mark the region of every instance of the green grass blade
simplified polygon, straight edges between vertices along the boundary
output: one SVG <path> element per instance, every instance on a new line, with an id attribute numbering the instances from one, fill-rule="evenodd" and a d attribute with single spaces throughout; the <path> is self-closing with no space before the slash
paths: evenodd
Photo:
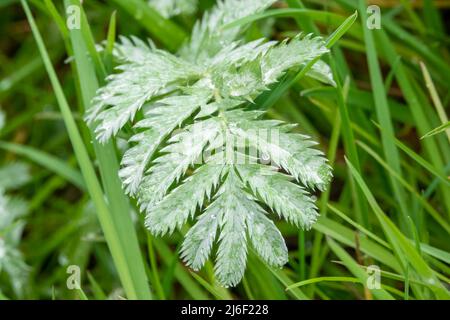
<path id="1" fill-rule="evenodd" d="M 287 288 L 286 290 L 290 290 L 294 288 L 312 284 L 319 283 L 328 282 L 332 282 L 336 283 L 337 282 L 358 283 L 363 284 L 360 279 L 352 277 L 338 276 L 334 276 L 329 277 L 321 277 L 313 278 L 300 282 L 297 283 Z M 391 292 L 400 296 L 404 296 L 402 292 L 392 287 L 381 284 L 381 288 L 385 290 L 386 291 L 391 291 Z"/>
<path id="2" fill-rule="evenodd" d="M 96 208 L 98 217 L 117 269 L 129 298 L 134 299 L 138 297 L 134 288 L 132 276 L 128 271 L 127 260 L 124 249 L 122 245 L 108 207 L 105 201 L 102 189 L 96 175 L 95 171 L 81 137 L 62 89 L 46 49 L 41 35 L 38 29 L 26 0 L 20 0 L 22 4 L 40 52 L 46 69 L 53 87 L 69 136 L 83 176 L 85 180 L 86 187 Z"/>
<path id="3" fill-rule="evenodd" d="M 348 157 L 355 163 L 355 167 L 360 171 L 360 162 L 355 143 L 354 134 L 352 128 L 347 104 L 344 98 L 342 85 L 337 72 L 337 68 L 333 59 L 330 60 L 330 65 L 335 76 L 336 90 L 338 108 L 342 123 L 342 135 L 345 152 Z M 356 188 L 353 181 L 349 181 L 355 194 L 355 209 L 358 215 L 358 217 L 363 226 L 369 228 L 368 213 L 367 205 L 359 189 Z"/>
<path id="4" fill-rule="evenodd" d="M 110 19 L 107 36 L 106 45 L 104 53 L 105 68 L 109 74 L 110 72 L 111 74 L 113 67 L 113 51 L 115 43 L 116 35 L 116 11 L 114 11 Z"/>
<path id="5" fill-rule="evenodd" d="M 295 17 L 300 18 L 306 17 L 319 22 L 330 24 L 338 28 L 338 32 L 344 30 L 347 23 L 350 23 L 350 26 L 356 21 L 357 15 L 351 15 L 351 20 L 340 15 L 333 13 L 324 11 L 308 9 L 290 8 L 286 8 L 284 9 L 275 9 L 252 15 L 236 20 L 222 27 L 224 30 L 241 26 L 260 20 L 275 17 Z M 360 32 L 354 33 L 358 29 L 352 30 L 348 28 L 341 34 L 348 32 L 357 37 L 361 37 Z M 334 42 L 329 45 L 332 46 Z M 338 27 L 344 27 L 342 29 Z M 335 38 L 339 40 L 339 37 Z"/>

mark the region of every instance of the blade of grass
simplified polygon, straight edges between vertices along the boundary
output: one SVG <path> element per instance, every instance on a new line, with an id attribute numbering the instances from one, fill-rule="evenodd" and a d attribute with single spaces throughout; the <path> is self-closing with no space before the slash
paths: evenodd
<path id="1" fill-rule="evenodd" d="M 409 46 L 415 51 L 425 58 L 428 62 L 438 70 L 440 75 L 448 82 L 443 84 L 450 88 L 450 67 L 448 64 L 448 62 L 441 58 L 438 54 L 434 52 L 422 41 L 418 38 L 412 35 L 399 26 L 393 21 L 390 19 L 384 19 L 383 24 L 387 31 L 395 37 Z"/>
<path id="2" fill-rule="evenodd" d="M 339 276 L 333 276 L 335 277 L 329 276 L 331 277 L 323 277 L 313 278 L 300 282 L 297 283 L 285 289 L 287 290 L 291 290 L 292 288 L 299 287 L 312 284 L 326 282 L 340 282 L 359 283 L 363 285 L 365 284 L 363 283 L 362 283 L 360 279 L 351 277 Z M 391 292 L 400 296 L 403 296 L 403 293 L 397 289 L 394 288 L 389 286 L 383 285 L 381 283 L 381 288 L 382 288 L 386 291 L 391 291 Z"/>
<path id="3" fill-rule="evenodd" d="M 299 72 L 295 73 L 289 73 L 283 77 L 280 81 L 272 90 L 265 92 L 258 97 L 255 102 L 255 105 L 258 105 L 260 109 L 264 110 L 268 109 L 275 104 L 278 100 L 294 83 L 298 82 L 301 78 L 305 76 L 306 74 L 321 57 L 317 57 L 317 58 L 311 61 L 304 66 Z M 358 14 L 356 11 L 344 21 L 327 39 L 325 44 L 327 48 L 331 48 L 351 27 L 357 18 Z"/>
<path id="4" fill-rule="evenodd" d="M 99 162 L 99 167 L 105 191 L 110 207 L 110 212 L 126 257 L 128 271 L 132 278 L 133 286 L 138 299 L 150 299 L 151 295 L 148 286 L 148 282 L 136 232 L 131 217 L 131 209 L 129 202 L 122 189 L 120 179 L 118 175 L 119 166 L 114 146 L 112 142 L 102 145 L 94 139 L 93 143 L 96 155 Z M 96 91 L 99 86 L 94 67 L 86 53 L 94 54 L 98 55 L 92 61 L 99 63 L 100 70 L 105 70 L 97 51 L 93 52 L 86 49 L 89 47 L 95 47 L 95 43 L 87 44 L 85 42 L 94 39 L 90 36 L 87 37 L 82 35 L 92 35 L 86 20 L 81 26 L 81 30 L 73 28 L 69 31 L 74 53 L 78 81 L 80 85 L 83 104 L 86 108 L 90 106 L 90 102 L 95 95 Z M 64 5 L 75 5 L 79 6 L 83 16 L 85 16 L 80 4 L 78 0 L 66 0 Z M 91 129 L 91 137 L 93 133 Z"/>
<path id="5" fill-rule="evenodd" d="M 306 267 L 305 238 L 305 233 L 304 229 L 299 231 L 298 242 L 298 250 L 299 270 L 299 280 L 303 280 L 306 279 Z"/>
<path id="6" fill-rule="evenodd" d="M 299 8 L 285 8 L 283 9 L 278 9 L 268 10 L 264 12 L 252 15 L 239 19 L 227 24 L 222 27 L 224 30 L 237 27 L 254 22 L 260 20 L 275 17 L 294 17 L 296 18 L 307 17 L 316 21 L 332 25 L 338 27 L 344 25 L 347 19 L 343 16 L 330 12 L 323 11 L 319 10 L 305 9 Z M 354 29 L 349 29 L 345 31 L 357 38 L 361 38 L 362 34 L 360 33 L 358 27 Z M 356 19 L 351 23 L 353 24 Z M 332 42 L 331 46 L 334 44 Z"/>
<path id="7" fill-rule="evenodd" d="M 295 17 L 297 24 L 301 29 L 307 32 L 312 32 L 316 34 L 320 33 L 319 32 L 318 28 L 316 27 L 308 15 L 303 16 L 305 17 Z M 287 2 L 290 8 L 299 9 L 305 9 L 305 7 L 301 0 L 288 0 L 285 2 Z"/>
<path id="8" fill-rule="evenodd" d="M 360 172 L 360 162 L 355 143 L 354 134 L 352 129 L 351 122 L 346 101 L 343 94 L 343 89 L 338 75 L 337 74 L 337 69 L 334 60 L 330 59 L 330 65 L 334 74 L 336 74 L 335 79 L 338 108 L 342 123 L 342 136 L 346 155 L 354 161 L 356 169 Z M 370 228 L 368 218 L 368 208 L 359 189 L 356 188 L 352 179 L 351 178 L 350 183 L 355 196 L 355 208 L 359 219 L 362 225 L 367 228 Z"/>
<path id="9" fill-rule="evenodd" d="M 202 289 L 196 281 L 192 277 L 185 267 L 180 263 L 178 262 L 176 256 L 174 274 L 179 282 L 185 289 L 192 298 L 196 300 L 207 300 L 209 297 Z M 171 250 L 162 240 L 158 239 L 154 239 L 153 243 L 156 250 L 161 258 L 163 263 L 167 266 L 170 266 L 174 258 L 174 255 Z"/>
<path id="10" fill-rule="evenodd" d="M 344 244 L 353 248 L 356 248 L 355 239 L 355 232 L 337 222 L 325 217 L 320 217 L 317 223 L 312 227 L 316 230 Z M 364 253 L 388 266 L 397 272 L 401 272 L 401 266 L 393 255 L 384 247 L 364 237 L 361 237 L 360 242 L 360 250 Z"/>
<path id="11" fill-rule="evenodd" d="M 360 265 L 340 246 L 336 242 L 328 237 L 327 242 L 331 249 L 339 258 L 350 272 L 357 277 L 362 284 L 366 284 L 369 279 L 368 273 L 361 269 Z M 365 286 L 365 289 L 369 290 L 377 299 L 386 300 L 392 300 L 395 298 L 384 289 L 370 289 Z"/>
<path id="12" fill-rule="evenodd" d="M 439 12 L 433 2 L 435 1 L 431 0 L 424 0 L 423 10 L 424 12 L 424 17 L 425 23 L 428 29 L 428 32 L 434 35 L 444 36 L 444 34 L 445 34 L 441 16 Z"/>
<path id="13" fill-rule="evenodd" d="M 355 222 L 350 218 L 334 206 L 330 204 L 328 204 L 328 208 L 342 219 L 354 227 L 374 240 L 380 244 L 388 248 L 389 248 L 389 244 L 383 240 L 375 234 L 365 228 L 361 225 Z"/>
<path id="14" fill-rule="evenodd" d="M 394 179 L 395 179 L 414 195 L 440 226 L 450 233 L 450 226 L 448 222 L 443 218 L 440 215 L 412 186 L 406 181 L 397 173 L 393 170 L 387 162 L 383 161 L 379 155 L 367 145 L 360 141 L 357 141 L 357 144 L 362 148 L 381 165 L 391 174 Z"/>
<path id="15" fill-rule="evenodd" d="M 423 23 L 413 9 L 411 1 L 405 0 L 400 0 L 402 5 L 404 8 L 410 19 L 413 23 L 416 29 L 417 30 L 422 34 L 426 33 L 426 29 Z"/>
<path id="16" fill-rule="evenodd" d="M 445 131 L 447 134 L 447 136 L 450 131 L 450 121 L 448 122 L 443 124 L 430 131 L 421 137 L 421 139 L 423 139 L 428 138 L 437 134 L 439 134 Z"/>
<path id="17" fill-rule="evenodd" d="M 286 287 L 292 286 L 295 283 L 281 270 L 272 268 L 272 267 L 267 266 L 274 276 Z M 292 288 L 294 289 L 289 291 L 296 299 L 301 300 L 309 300 L 308 296 L 304 295 L 306 294 L 298 288 Z"/>
<path id="18" fill-rule="evenodd" d="M 96 300 L 106 300 L 107 298 L 107 297 L 103 290 L 95 279 L 90 272 L 87 272 L 88 279 L 91 286 L 92 292 Z"/>
<path id="19" fill-rule="evenodd" d="M 395 141 L 398 147 L 403 151 L 412 159 L 425 169 L 432 174 L 446 185 L 450 187 L 450 183 L 449 178 L 445 176 L 437 169 L 430 163 L 399 140 L 397 138 Z"/>
<path id="20" fill-rule="evenodd" d="M 128 265 L 125 250 L 120 241 L 114 222 L 104 198 L 103 192 L 88 154 L 83 142 L 63 91 L 51 62 L 46 48 L 41 35 L 38 29 L 26 0 L 21 0 L 21 2 L 37 44 L 57 99 L 60 110 L 63 116 L 66 127 L 76 156 L 89 193 L 95 205 L 99 220 L 119 274 L 125 289 L 130 299 L 137 299 L 138 295 L 135 290 L 131 274 L 128 269 Z"/>
<path id="21" fill-rule="evenodd" d="M 160 277 L 158 272 L 158 268 L 156 260 L 153 243 L 151 234 L 147 234 L 147 243 L 149 260 L 150 260 L 151 271 L 153 279 L 152 283 L 154 283 L 155 290 L 158 295 L 160 300 L 164 300 L 166 299 L 164 293 L 164 291 L 161 284 Z"/>
<path id="22" fill-rule="evenodd" d="M 124 10 L 134 17 L 134 21 L 136 21 L 144 27 L 153 37 L 157 39 L 170 50 L 174 51 L 183 43 L 187 36 L 183 30 L 173 22 L 164 18 L 154 9 L 147 4 L 146 1 L 140 0 L 111 0 Z"/>
<path id="23" fill-rule="evenodd" d="M 44 152 L 28 146 L 0 141 L 0 148 L 28 158 L 39 165 L 57 174 L 65 179 L 69 182 L 73 184 L 81 190 L 85 190 L 86 188 L 85 183 L 82 176 L 79 171 L 73 168 L 65 162 L 60 160 L 59 159 Z"/>
<path id="24" fill-rule="evenodd" d="M 106 47 L 104 51 L 104 54 L 105 68 L 109 74 L 112 72 L 113 64 L 113 51 L 115 43 L 116 33 L 116 11 L 114 11 L 111 16 L 108 28 L 107 38 L 106 43 Z"/>
<path id="25" fill-rule="evenodd" d="M 444 108 L 438 94 L 432 79 L 425 64 L 422 62 L 420 62 L 420 65 L 426 85 L 428 89 L 433 102 L 436 109 L 439 117 L 442 123 L 447 124 L 448 127 L 449 122 Z M 449 130 L 445 130 L 446 134 L 450 143 L 450 128 Z"/>
<path id="26" fill-rule="evenodd" d="M 219 300 L 231 300 L 231 297 L 227 295 L 224 295 L 223 293 L 208 282 L 199 275 L 194 272 L 190 272 L 191 276 L 196 279 L 198 283 L 199 283 L 209 292 L 215 297 Z"/>
<path id="27" fill-rule="evenodd" d="M 390 109 L 388 103 L 381 72 L 376 50 L 373 33 L 379 31 L 375 29 L 371 30 L 363 27 L 365 44 L 367 53 L 366 54 L 369 67 L 369 72 L 371 81 L 376 112 L 378 120 L 381 126 L 381 132 L 382 144 L 385 157 L 390 166 L 402 177 L 402 173 L 398 151 L 394 142 L 394 129 L 391 120 Z M 390 177 L 390 182 L 395 196 L 401 212 L 400 220 L 402 224 L 403 229 L 408 230 L 407 225 L 407 218 L 409 210 L 407 198 L 403 189 L 395 180 Z M 361 23 L 364 25 L 367 20 L 367 5 L 366 0 L 359 0 L 359 11 L 361 15 Z"/>
<path id="28" fill-rule="evenodd" d="M 322 240 L 323 236 L 320 232 L 316 232 L 314 238 L 313 243 L 313 247 L 311 255 L 311 259 L 309 277 L 312 278 L 316 277 L 319 272 L 320 268 L 321 256 L 326 253 L 323 253 Z M 333 166 L 335 162 L 339 139 L 339 135 L 341 130 L 341 114 L 337 114 L 335 122 L 330 140 L 330 144 L 327 156 L 330 166 Z M 322 195 L 320 201 L 320 212 L 324 217 L 327 213 L 327 208 L 326 204 L 330 201 L 329 200 L 331 190 L 331 186 L 328 186 L 326 190 Z M 315 287 L 311 285 L 310 289 L 312 294 L 313 296 Z"/>

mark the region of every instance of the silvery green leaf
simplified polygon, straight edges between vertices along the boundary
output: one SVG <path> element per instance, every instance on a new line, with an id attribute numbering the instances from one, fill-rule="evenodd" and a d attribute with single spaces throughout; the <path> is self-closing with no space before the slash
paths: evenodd
<path id="1" fill-rule="evenodd" d="M 233 66 L 231 66 L 222 70 L 219 69 L 214 71 L 213 76 L 213 81 L 216 87 L 222 88 L 221 93 L 222 97 L 226 99 L 249 99 L 256 97 L 261 92 L 267 88 L 262 82 L 262 75 L 260 65 L 258 60 L 253 60 L 255 61 L 247 62 L 238 68 Z"/>
<path id="2" fill-rule="evenodd" d="M 119 36 L 119 41 L 116 42 L 114 46 L 113 53 L 114 57 L 121 62 L 136 63 L 144 63 L 147 58 L 151 59 L 153 52 L 155 48 L 154 44 L 149 40 L 147 43 L 140 39 L 134 36 L 129 37 Z"/>
<path id="3" fill-rule="evenodd" d="M 331 69 L 328 64 L 327 64 L 321 60 L 318 60 L 306 74 L 308 76 L 324 83 L 334 86 L 336 86 Z"/>
<path id="4" fill-rule="evenodd" d="M 263 213 L 263 209 L 247 194 L 244 192 L 242 183 L 232 168 L 229 172 L 226 180 L 218 192 L 214 201 L 208 208 L 206 212 L 212 212 L 220 221 L 219 229 L 220 227 L 219 244 L 216 258 L 215 273 L 216 277 L 220 284 L 226 287 L 237 285 L 241 280 L 244 274 L 247 256 L 247 244 L 246 223 L 249 216 L 258 213 Z"/>
<path id="5" fill-rule="evenodd" d="M 286 171 L 306 186 L 312 188 L 316 187 L 321 190 L 325 188 L 331 179 L 331 169 L 327 163 L 327 161 L 322 152 L 311 147 L 317 144 L 304 135 L 292 133 L 288 133 L 283 130 L 278 130 L 276 126 L 268 129 L 267 134 L 261 135 L 259 131 L 248 128 L 242 129 L 237 122 L 238 126 L 231 127 L 231 132 L 241 138 L 245 138 L 252 147 L 256 148 L 263 154 L 269 157 L 271 161 Z M 262 128 L 256 123 L 259 121 L 255 121 L 255 128 Z"/>
<path id="6" fill-rule="evenodd" d="M 165 147 L 161 150 L 162 156 L 156 158 L 153 164 L 144 177 L 138 191 L 138 199 L 142 210 L 149 210 L 158 202 L 163 198 L 173 183 L 178 182 L 180 178 L 184 175 L 187 169 L 197 161 L 201 162 L 202 153 L 209 142 L 214 140 L 220 129 L 220 123 L 213 119 L 196 123 L 188 127 L 183 131 L 169 139 L 169 145 Z"/>
<path id="7" fill-rule="evenodd" d="M 187 233 L 183 242 L 180 254 L 185 263 L 194 270 L 197 271 L 203 267 L 209 257 L 217 233 L 218 223 L 217 213 L 213 210 L 206 210 L 198 219 L 194 226 Z"/>
<path id="8" fill-rule="evenodd" d="M 30 268 L 24 261 L 22 253 L 14 246 L 12 246 L 6 241 L 0 237 L 0 272 L 4 271 L 7 274 L 14 291 L 19 297 L 22 295 L 30 270 Z"/>
<path id="9" fill-rule="evenodd" d="M 17 248 L 20 242 L 25 222 L 19 219 L 27 213 L 27 203 L 19 197 L 11 197 L 4 194 L 4 190 L 0 188 L 0 272 L 4 271 L 7 275 L 15 292 L 19 297 L 22 294 L 24 286 L 28 276 L 29 268 L 23 260 L 22 254 Z"/>
<path id="10" fill-rule="evenodd" d="M 30 179 L 29 171 L 29 167 L 25 164 L 21 162 L 17 162 L 8 164 L 0 168 L 0 189 L 9 190 L 18 188 L 27 183 Z"/>
<path id="11" fill-rule="evenodd" d="M 265 42 L 265 39 L 261 38 L 250 42 L 245 44 L 238 42 L 234 42 L 227 46 L 221 49 L 216 55 L 211 58 L 211 60 L 207 60 L 209 66 L 213 68 L 225 68 L 229 66 L 239 67 L 245 63 L 254 61 L 260 56 L 264 55 L 270 48 L 276 45 L 277 41 L 271 41 Z"/>

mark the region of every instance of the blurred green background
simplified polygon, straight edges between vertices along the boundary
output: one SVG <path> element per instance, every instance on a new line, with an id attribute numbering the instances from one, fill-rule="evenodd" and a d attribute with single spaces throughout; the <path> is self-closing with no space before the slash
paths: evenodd
<path id="1" fill-rule="evenodd" d="M 251 23 L 244 36 L 249 40 L 264 37 L 280 40 L 303 31 L 328 36 L 357 9 L 376 3 L 382 10 L 381 30 L 366 31 L 362 9 L 357 20 L 326 58 L 332 67 L 339 84 L 336 88 L 323 85 L 311 79 L 303 79 L 278 98 L 268 111 L 268 117 L 299 124 L 298 130 L 318 140 L 334 169 L 334 179 L 327 192 L 317 195 L 321 216 L 313 230 L 304 232 L 284 223 L 278 224 L 288 244 L 291 261 L 280 271 L 265 266 L 255 255 L 250 255 L 244 280 L 237 288 L 225 289 L 215 284 L 211 263 L 196 275 L 180 262 L 177 251 L 182 236 L 177 232 L 171 237 L 154 238 L 144 229 L 141 214 L 133 215 L 147 275 L 154 299 L 371 299 L 391 297 L 397 299 L 433 299 L 448 296 L 450 269 L 450 190 L 449 186 L 450 150 L 448 129 L 421 139 L 430 131 L 446 123 L 450 96 L 449 16 L 450 1 L 372 1 L 362 4 L 353 0 L 278 1 L 270 10 L 298 9 L 281 15 L 273 15 Z M 0 131 L 0 169 L 18 162 L 27 164 L 28 169 L 10 168 L 4 173 L 14 181 L 28 170 L 29 178 L 20 186 L 4 189 L 9 198 L 27 202 L 27 210 L 11 224 L 19 234 L 4 246 L 10 254 L 2 254 L 0 241 L 0 297 L 8 299 L 117 299 L 126 296 L 81 177 L 70 141 L 52 88 L 20 1 L 0 0 L 0 107 L 6 114 L 5 126 Z M 196 21 L 215 1 L 200 1 L 195 11 L 165 18 L 143 0 L 87 0 L 82 4 L 95 41 L 99 43 L 106 39 L 113 12 L 117 20 L 116 34 L 150 38 L 160 47 L 174 51 L 189 34 Z M 71 44 L 64 26 L 64 2 L 31 0 L 29 4 L 92 160 L 94 155 L 89 133 L 82 119 L 82 102 L 80 88 L 74 69 Z M 366 288 L 367 266 L 376 265 L 381 269 L 382 289 L 370 290 Z M 82 290 L 68 290 L 69 265 L 80 266 Z M 0 228 L 0 239 L 9 239 L 11 228 Z M 353 164 L 353 168 L 345 162 L 345 157 Z"/>

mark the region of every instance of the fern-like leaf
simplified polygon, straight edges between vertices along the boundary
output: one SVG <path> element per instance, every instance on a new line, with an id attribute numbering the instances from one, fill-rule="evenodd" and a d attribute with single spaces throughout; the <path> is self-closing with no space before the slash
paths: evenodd
<path id="1" fill-rule="evenodd" d="M 132 132 L 119 175 L 122 179 L 125 191 L 136 198 L 141 210 L 146 213 L 145 226 L 155 235 L 170 234 L 190 220 L 194 225 L 187 233 L 181 248 L 181 257 L 193 270 L 200 270 L 211 255 L 215 255 L 215 272 L 217 280 L 224 286 L 236 286 L 241 280 L 245 271 L 248 243 L 270 265 L 281 266 L 288 261 L 287 246 L 269 214 L 273 213 L 298 227 L 310 229 L 318 215 L 314 199 L 307 189 L 324 190 L 331 178 L 331 170 L 323 154 L 307 136 L 291 132 L 294 126 L 277 120 L 262 119 L 264 112 L 247 108 L 263 92 L 290 70 L 297 70 L 308 63 L 317 60 L 328 51 L 322 39 L 311 35 L 301 35 L 279 43 L 260 39 L 244 44 L 238 37 L 243 28 L 221 28 L 228 23 L 263 10 L 272 4 L 273 0 L 222 0 L 195 25 L 191 39 L 177 55 L 172 55 L 136 38 L 123 38 L 114 50 L 119 72 L 109 77 L 107 85 L 99 91 L 88 117 L 96 127 L 97 137 L 102 142 L 112 137 L 128 122 Z M 307 75 L 328 84 L 334 84 L 330 68 L 319 60 Z M 141 109 L 138 122 L 133 120 Z"/>
<path id="2" fill-rule="evenodd" d="M 193 175 L 186 179 L 182 185 L 180 185 L 153 207 L 149 208 L 146 223 L 147 228 L 154 234 L 163 234 L 173 232 L 176 227 L 181 228 L 189 218 L 194 216 L 197 208 L 203 208 L 204 200 L 210 198 L 213 191 L 218 184 L 223 173 L 223 166 L 208 164 L 199 168 Z M 185 197 L 189 194 L 189 198 Z"/>
<path id="3" fill-rule="evenodd" d="M 262 57 L 261 66 L 263 76 L 263 83 L 267 85 L 275 82 L 283 75 L 285 71 L 291 68 L 303 65 L 329 51 L 325 46 L 323 41 L 321 38 L 310 35 L 304 37 L 301 35 L 298 36 L 289 41 L 285 40 L 280 44 L 270 49 L 267 54 Z"/>
<path id="4" fill-rule="evenodd" d="M 310 229 L 315 222 L 318 216 L 317 209 L 313 200 L 304 188 L 290 181 L 290 177 L 276 171 L 276 169 L 265 166 L 254 164 L 256 165 L 241 165 L 237 167 L 239 172 L 245 183 L 247 183 L 255 195 L 259 196 L 272 210 L 292 224 L 305 229 Z"/>
<path id="5" fill-rule="evenodd" d="M 157 148 L 167 136 L 185 120 L 192 115 L 195 110 L 206 103 L 209 97 L 206 95 L 198 95 L 194 96 L 181 96 L 169 97 L 159 101 L 156 105 L 152 105 L 149 110 L 145 113 L 145 119 L 138 122 L 135 126 L 136 129 L 145 129 L 145 131 L 139 133 L 132 137 L 130 143 L 137 143 L 134 147 L 130 148 L 125 154 L 122 161 L 122 168 L 119 173 L 124 183 L 127 193 L 134 195 L 137 191 L 145 172 L 145 169 Z"/>
<path id="6" fill-rule="evenodd" d="M 29 169 L 27 165 L 21 162 L 15 162 L 7 165 L 0 167 L 0 188 L 7 191 L 12 189 L 16 189 L 20 187 L 29 181 L 30 177 L 29 173 Z"/>
<path id="7" fill-rule="evenodd" d="M 202 20 L 196 23 L 193 30 L 191 39 L 181 50 L 180 55 L 189 61 L 196 62 L 201 62 L 215 56 L 221 49 L 226 47 L 236 40 L 242 30 L 241 26 L 224 30 L 222 27 L 229 23 L 264 10 L 274 3 L 277 0 L 251 0 L 247 1 L 239 0 L 219 0 L 216 6 L 209 12 L 204 15 Z"/>
<path id="8" fill-rule="evenodd" d="M 282 235 L 275 225 L 273 221 L 268 218 L 264 213 L 257 212 L 250 215 L 247 220 L 248 233 L 252 244 L 256 251 L 267 264 L 277 267 L 281 267 L 288 262 L 288 251 Z"/>
<path id="9" fill-rule="evenodd" d="M 307 73 L 306 75 L 319 81 L 333 86 L 336 86 L 331 70 L 331 68 L 324 62 L 320 60 L 318 60 Z"/>
<path id="10" fill-rule="evenodd" d="M 156 159 L 153 166 L 149 169 L 148 174 L 143 180 L 139 192 L 139 200 L 141 205 L 141 209 L 147 209 L 147 212 L 158 202 L 164 197 L 172 184 L 179 181 L 189 167 L 199 160 L 205 147 L 209 142 L 214 140 L 218 133 L 221 125 L 213 119 L 208 121 L 196 123 L 186 128 L 186 130 L 172 137 L 169 141 L 170 144 L 160 151 L 165 154 Z"/>

